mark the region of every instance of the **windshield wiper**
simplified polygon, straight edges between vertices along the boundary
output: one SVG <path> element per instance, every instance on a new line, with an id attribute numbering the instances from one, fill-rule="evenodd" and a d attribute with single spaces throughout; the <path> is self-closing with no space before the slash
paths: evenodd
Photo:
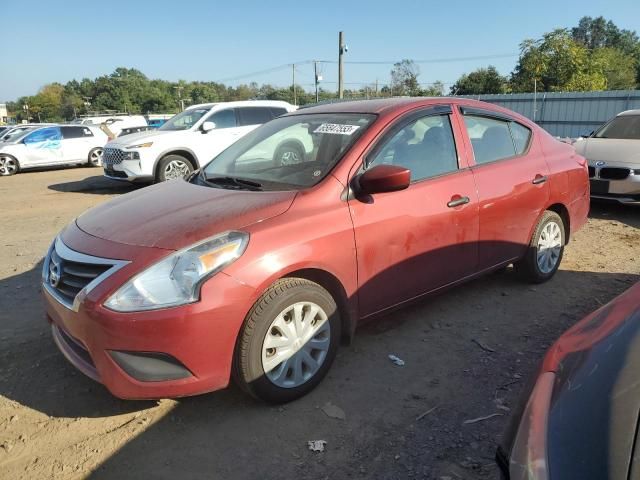
<path id="1" fill-rule="evenodd" d="M 224 186 L 228 186 L 240 188 L 257 191 L 262 189 L 262 184 L 257 182 L 237 177 L 229 176 L 214 176 L 212 177 L 205 177 L 205 180 L 209 183 Z"/>

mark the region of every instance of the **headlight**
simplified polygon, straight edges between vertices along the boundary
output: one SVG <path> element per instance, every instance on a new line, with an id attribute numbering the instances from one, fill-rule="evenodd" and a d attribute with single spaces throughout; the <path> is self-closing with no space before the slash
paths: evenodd
<path id="1" fill-rule="evenodd" d="M 138 152 L 123 152 L 123 160 L 139 160 L 140 158 L 140 156 Z"/>
<path id="2" fill-rule="evenodd" d="M 249 237 L 248 233 L 231 231 L 213 237 L 172 254 L 153 265 L 131 279 L 107 299 L 104 306 L 112 310 L 123 312 L 130 312 L 166 308 L 194 302 L 199 299 L 201 286 L 204 281 L 240 257 L 245 251 Z"/>
<path id="3" fill-rule="evenodd" d="M 129 149 L 140 148 L 144 148 L 151 147 L 153 144 L 153 142 L 148 142 L 140 144 L 127 146 L 123 148 Z"/>

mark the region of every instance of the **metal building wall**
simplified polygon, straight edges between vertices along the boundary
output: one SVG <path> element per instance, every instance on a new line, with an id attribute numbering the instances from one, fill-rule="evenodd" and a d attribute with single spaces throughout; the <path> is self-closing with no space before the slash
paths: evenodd
<path id="1" fill-rule="evenodd" d="M 518 94 L 505 94 L 464 96 L 500 105 L 517 112 L 535 121 L 553 135 L 561 137 L 577 137 L 591 132 L 622 111 L 633 109 L 640 109 L 640 90 L 626 90 L 620 91 L 585 92 L 560 92 L 538 93 L 536 100 L 536 113 L 534 118 L 534 93 Z"/>

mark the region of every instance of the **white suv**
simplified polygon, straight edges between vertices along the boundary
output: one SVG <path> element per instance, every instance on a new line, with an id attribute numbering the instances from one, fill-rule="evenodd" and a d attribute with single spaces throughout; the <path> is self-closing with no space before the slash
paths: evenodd
<path id="1" fill-rule="evenodd" d="M 280 101 L 241 101 L 235 102 L 205 104 L 192 106 L 171 118 L 157 130 L 135 133 L 114 139 L 105 146 L 103 159 L 104 173 L 109 178 L 139 182 L 159 182 L 188 176 L 194 170 L 205 166 L 218 154 L 237 140 L 265 122 L 298 108 L 288 103 Z"/>

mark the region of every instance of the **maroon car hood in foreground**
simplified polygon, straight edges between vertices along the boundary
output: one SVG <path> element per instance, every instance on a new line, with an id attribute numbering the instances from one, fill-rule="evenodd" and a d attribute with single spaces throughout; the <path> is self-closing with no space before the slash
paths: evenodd
<path id="1" fill-rule="evenodd" d="M 78 227 L 85 232 L 96 237 L 124 244 L 172 249 L 180 249 L 211 236 L 228 230 L 239 229 L 249 225 L 284 213 L 290 207 L 296 192 L 258 192 L 222 189 L 199 186 L 182 181 L 172 181 L 135 191 L 102 204 L 82 215 L 76 221 Z"/>

